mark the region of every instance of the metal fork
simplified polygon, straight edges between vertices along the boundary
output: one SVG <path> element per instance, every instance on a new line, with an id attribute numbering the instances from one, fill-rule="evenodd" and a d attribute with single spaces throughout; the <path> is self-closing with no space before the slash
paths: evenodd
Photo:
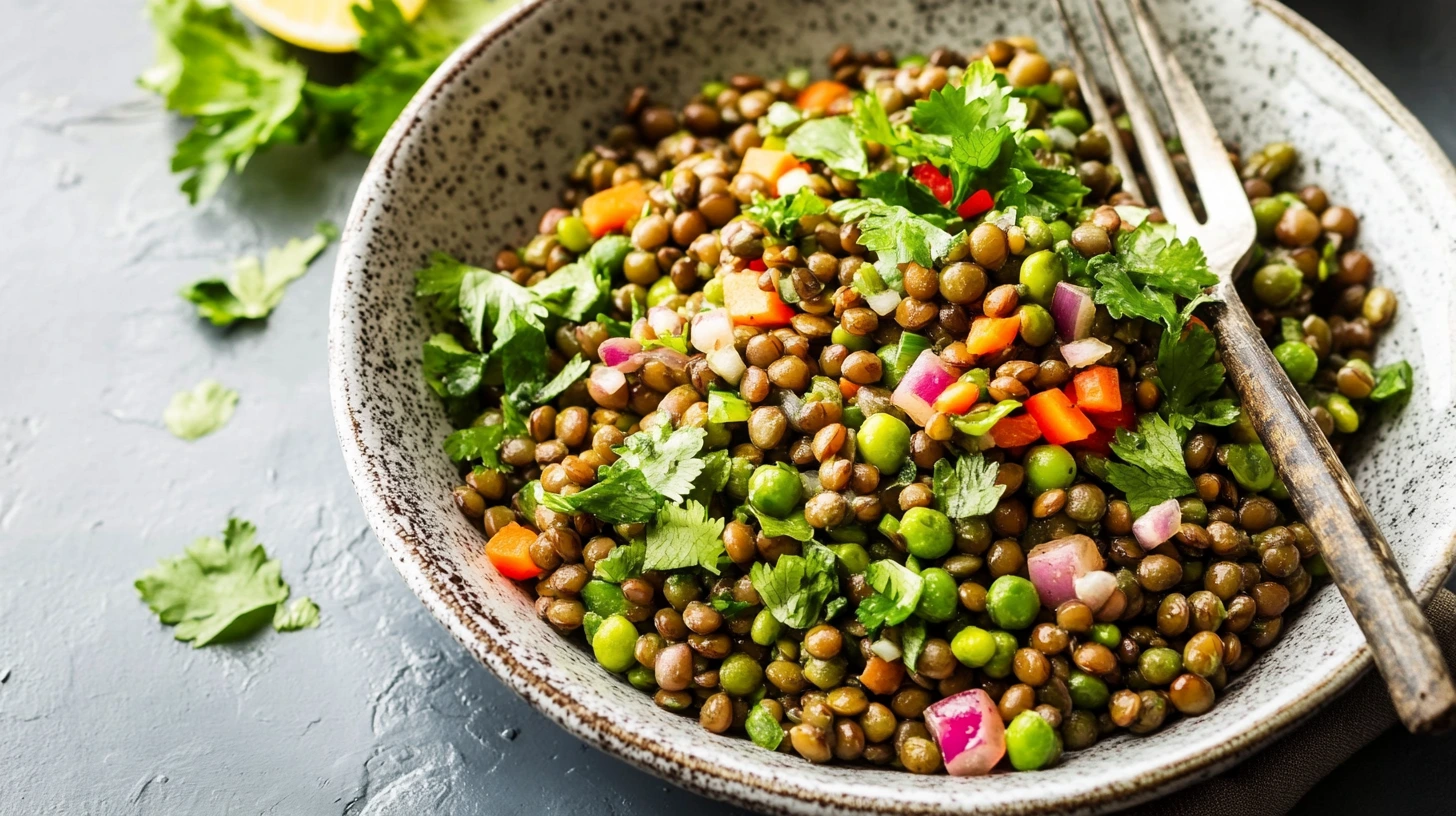
<path id="1" fill-rule="evenodd" d="M 1211 307 L 1221 358 L 1249 416 L 1290 492 L 1294 504 L 1317 539 L 1324 558 L 1387 683 L 1398 715 L 1412 733 L 1446 730 L 1456 718 L 1456 690 L 1432 630 L 1399 571 L 1385 539 L 1332 448 L 1270 350 L 1233 287 L 1235 274 L 1246 260 L 1256 238 L 1256 224 L 1241 183 L 1207 111 L 1185 71 L 1164 46 L 1142 0 L 1126 0 L 1176 127 L 1208 217 L 1198 221 L 1166 148 L 1154 114 L 1131 72 L 1099 0 L 1087 0 L 1159 207 L 1183 238 L 1197 238 L 1220 281 L 1211 291 L 1220 301 Z M 1065 31 L 1084 100 L 1113 145 L 1121 146 L 1061 0 L 1053 0 Z M 1125 156 L 1113 155 L 1125 179 L 1135 178 Z"/>

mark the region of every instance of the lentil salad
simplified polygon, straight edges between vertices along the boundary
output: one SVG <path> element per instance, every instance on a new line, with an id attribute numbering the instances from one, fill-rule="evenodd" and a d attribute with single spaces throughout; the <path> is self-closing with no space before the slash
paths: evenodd
<path id="1" fill-rule="evenodd" d="M 714 733 L 733 733 L 816 762 L 857 762 L 960 775 L 1041 768 L 1120 730 L 1140 734 L 1207 711 L 1230 679 L 1279 638 L 1284 618 L 1325 572 L 1317 548 L 1225 383 L 1212 337 L 1195 314 L 1213 280 L 1198 249 L 1121 191 L 1107 136 L 1089 125 L 1070 70 L 1054 68 L 1030 40 L 1011 37 L 964 56 L 941 48 L 927 57 L 835 51 L 831 79 L 811 82 L 806 71 L 709 83 L 679 111 L 632 91 L 622 123 L 572 168 L 569 187 L 524 248 L 501 251 L 491 272 L 437 254 L 417 287 L 449 324 L 424 346 L 425 377 L 463 427 L 445 445 L 469 469 L 454 499 L 488 536 L 486 555 L 504 576 L 532 583 L 540 616 L 564 635 L 580 631 L 601 665 Z M 1359 220 L 1316 188 L 1275 192 L 1297 155 L 1275 143 L 1242 164 L 1262 240 L 1242 288 L 1280 361 L 1336 444 L 1410 393 L 1409 365 L 1372 366 L 1375 336 L 1395 316 L 1395 294 L 1370 284 L 1371 260 L 1352 246 Z"/>

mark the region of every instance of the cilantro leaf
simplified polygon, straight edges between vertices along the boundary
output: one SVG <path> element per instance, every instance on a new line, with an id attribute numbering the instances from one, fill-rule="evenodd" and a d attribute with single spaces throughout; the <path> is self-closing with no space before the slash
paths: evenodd
<path id="1" fill-rule="evenodd" d="M 827 207 L 823 200 L 806 186 L 789 195 L 770 200 L 755 192 L 753 201 L 746 209 L 746 214 L 774 236 L 783 240 L 791 240 L 797 232 L 800 218 L 825 212 Z"/>
<path id="2" fill-rule="evenodd" d="M 996 484 L 998 465 L 978 453 L 959 457 L 953 466 L 944 458 L 935 463 L 933 481 L 937 506 L 951 518 L 966 518 L 986 515 L 994 510 L 1006 486 Z"/>
<path id="3" fill-rule="evenodd" d="M 281 632 L 297 631 L 308 628 L 316 628 L 319 624 L 319 606 L 310 598 L 305 596 L 294 601 L 285 607 L 281 602 L 276 608 L 272 623 L 275 630 Z"/>
<path id="4" fill-rule="evenodd" d="M 193 204 L 212 196 L 230 171 L 241 171 L 256 152 L 275 144 L 298 142 L 298 117 L 303 101 L 305 69 L 285 56 L 281 44 L 269 38 L 252 36 L 223 5 L 213 0 L 150 0 L 148 11 L 159 38 L 158 63 L 139 78 L 139 85 L 163 97 L 167 109 L 195 120 L 192 130 L 179 142 L 170 164 L 173 172 L 187 174 L 181 186 Z"/>
<path id="5" fill-rule="evenodd" d="M 916 103 L 912 111 L 912 122 L 924 133 L 951 136 L 981 129 L 995 129 L 1006 126 L 1018 129 L 1025 127 L 1027 115 L 1026 103 L 1015 97 L 1005 77 L 997 72 L 988 60 L 980 60 L 966 67 L 959 85 L 948 84 Z"/>
<path id="6" fill-rule="evenodd" d="M 209 379 L 203 381 L 191 390 L 175 393 L 163 414 L 164 424 L 173 435 L 183 440 L 192 441 L 214 432 L 224 426 L 232 416 L 239 397 L 238 392 L 227 388 L 215 380 Z"/>
<path id="7" fill-rule="evenodd" d="M 1160 415 L 1148 414 L 1140 418 L 1136 433 L 1119 428 L 1111 450 L 1127 464 L 1107 462 L 1108 481 L 1126 494 L 1134 516 L 1140 516 L 1152 506 L 1193 492 L 1195 487 L 1184 466 L 1182 447 L 1177 433 Z"/>
<path id="8" fill-rule="evenodd" d="M 924 623 L 917 616 L 912 616 L 901 625 L 902 664 L 909 670 L 915 671 L 918 663 L 918 658 L 922 652 L 927 636 Z"/>
<path id="9" fill-rule="evenodd" d="M 1160 341 L 1157 358 L 1158 375 L 1157 380 L 1164 396 L 1158 408 L 1177 431 L 1187 432 L 1198 422 L 1216 426 L 1225 426 L 1237 420 L 1238 404 L 1230 399 L 1209 400 L 1224 384 L 1225 368 L 1214 360 L 1216 343 L 1211 333 L 1195 323 L 1181 340 L 1176 332 L 1165 331 Z"/>
<path id="10" fill-rule="evenodd" d="M 250 522 L 230 518 L 222 539 L 204 537 L 188 546 L 183 555 L 164 559 L 137 578 L 135 585 L 142 599 L 164 624 L 173 625 L 176 639 L 193 642 L 195 649 L 217 641 L 236 639 L 267 625 L 272 620 L 275 608 L 288 597 L 289 587 L 282 581 L 280 562 L 268 558 L 262 546 L 254 540 L 256 529 Z"/>
<path id="11" fill-rule="evenodd" d="M 725 618 L 732 619 L 737 617 L 754 605 L 745 602 L 732 599 L 730 595 L 711 598 L 710 604 L 714 609 L 722 614 Z"/>
<path id="12" fill-rule="evenodd" d="M 801 542 L 807 542 L 813 539 L 814 533 L 813 529 L 808 523 L 802 509 L 792 512 L 787 519 L 779 519 L 761 512 L 751 505 L 747 505 L 749 509 L 758 520 L 761 532 L 766 536 L 773 537 L 787 536 Z"/>
<path id="13" fill-rule="evenodd" d="M 463 397 L 473 393 L 480 387 L 484 376 L 486 361 L 485 355 L 477 354 L 466 349 L 450 334 L 441 333 L 432 336 L 425 343 L 423 349 L 423 368 L 426 381 L 437 395 L 444 397 Z"/>
<path id="14" fill-rule="evenodd" d="M 994 129 L 980 129 L 952 135 L 949 166 L 953 185 L 952 201 L 963 201 L 971 190 L 977 177 L 1006 161 L 1009 147 L 1014 147 L 1009 127 L 1004 126 Z"/>
<path id="15" fill-rule="evenodd" d="M 617 449 L 622 461 L 641 472 L 647 484 L 656 492 L 672 502 L 681 502 L 694 489 L 694 483 L 705 467 L 703 460 L 694 458 L 702 448 L 707 433 L 701 428 L 686 426 L 674 431 L 666 422 L 650 429 L 641 431 L 627 438 L 623 447 Z"/>
<path id="16" fill-rule="evenodd" d="M 723 490 L 729 479 L 732 458 L 726 450 L 710 451 L 702 457 L 704 468 L 695 482 L 693 490 L 688 494 L 688 498 L 707 506 L 713 495 Z"/>
<path id="17" fill-rule="evenodd" d="M 590 368 L 590 362 L 579 353 L 569 360 L 562 368 L 550 381 L 536 390 L 532 396 L 531 402 L 536 405 L 546 404 L 553 400 L 583 376 Z"/>
<path id="18" fill-rule="evenodd" d="M 501 423 L 487 425 L 475 426 L 458 430 L 451 434 L 444 442 L 444 449 L 453 461 L 460 462 L 480 460 L 482 467 L 506 473 L 510 468 L 501 462 L 498 455 L 499 448 L 505 437 L 505 428 Z"/>
<path id="19" fill-rule="evenodd" d="M 908 619 L 918 604 L 923 588 L 923 582 L 920 576 L 905 566 L 892 560 L 885 559 L 871 563 L 866 570 L 865 577 L 868 584 L 875 589 L 875 594 L 861 602 L 856 611 L 856 615 L 867 628 L 874 632 L 884 625 L 897 625 Z"/>
<path id="20" fill-rule="evenodd" d="M 573 322 L 582 322 L 588 315 L 596 312 L 609 292 L 610 278 L 603 280 L 588 266 L 582 263 L 573 263 L 562 267 L 530 288 L 530 292 L 537 296 L 550 313 Z"/>
<path id="21" fill-rule="evenodd" d="M 816 159 L 821 161 L 838 175 L 853 179 L 868 174 L 868 161 L 865 150 L 849 118 L 844 115 L 829 118 L 813 119 L 803 123 L 788 136 L 785 149 L 799 159 Z"/>
<path id="22" fill-rule="evenodd" d="M 1376 383 L 1369 396 L 1371 400 L 1382 404 L 1385 409 L 1393 412 L 1398 411 L 1409 402 L 1414 386 L 1414 370 L 1408 361 L 1402 360 L 1376 370 Z"/>
<path id="23" fill-rule="evenodd" d="M 1218 281 L 1217 276 L 1208 269 L 1206 259 L 1195 238 L 1184 243 L 1176 238 L 1176 229 L 1170 224 L 1147 221 L 1132 231 L 1119 234 L 1117 240 L 1117 255 L 1134 281 L 1188 299 L 1197 298 L 1205 287 L 1214 286 Z"/>
<path id="24" fill-rule="evenodd" d="M 719 573 L 717 565 L 718 556 L 725 551 L 721 536 L 724 526 L 723 518 L 709 518 L 706 508 L 696 502 L 688 501 L 681 507 L 671 504 L 664 505 L 646 531 L 646 549 L 643 567 L 650 570 L 668 570 L 699 566 L 715 575 Z"/>
<path id="25" fill-rule="evenodd" d="M 901 206 L 942 229 L 961 218 L 939 201 L 929 189 L 904 173 L 897 170 L 889 170 L 871 174 L 859 180 L 858 184 L 861 195 L 867 199 L 876 199 L 888 205 Z"/>
<path id="26" fill-rule="evenodd" d="M 197 281 L 179 292 L 183 298 L 197 305 L 197 315 L 219 326 L 225 326 L 242 319 L 261 319 L 267 317 L 282 299 L 286 286 L 306 273 L 309 265 L 338 233 L 332 224 L 322 222 L 316 228 L 316 234 L 304 239 L 293 238 L 283 246 L 269 249 L 261 262 L 254 256 L 239 258 L 233 262 L 233 276 L 229 279 L 212 278 Z"/>
<path id="27" fill-rule="evenodd" d="M 565 513 L 587 512 L 610 524 L 629 523 L 645 523 L 651 521 L 663 505 L 663 499 L 649 484 L 641 471 L 622 460 L 600 469 L 597 482 L 584 490 L 568 496 L 541 491 L 539 501 L 553 511 Z"/>
<path id="28" fill-rule="evenodd" d="M 761 561 L 753 563 L 750 573 L 750 581 L 772 616 L 785 626 L 798 629 L 807 628 L 821 618 L 825 602 L 838 588 L 834 553 L 822 545 L 811 542 L 805 545 L 802 556 L 782 555 L 774 566 Z"/>
<path id="29" fill-rule="evenodd" d="M 636 541 L 612 548 L 607 557 L 595 563 L 593 573 L 595 578 L 609 582 L 619 584 L 630 578 L 638 577 L 642 574 L 646 551 L 646 544 L 641 541 Z"/>
<path id="30" fill-rule="evenodd" d="M 461 263 L 445 253 L 437 252 L 431 254 L 429 266 L 416 271 L 416 281 L 415 296 L 422 298 L 435 298 L 435 305 L 442 312 L 452 315 L 458 313 L 460 291 L 465 275 L 474 268 Z"/>
<path id="31" fill-rule="evenodd" d="M 1096 256 L 1089 260 L 1087 266 L 1088 271 L 1099 285 L 1094 294 L 1094 302 L 1106 306 L 1110 315 L 1115 319 L 1137 317 L 1162 323 L 1171 331 L 1181 329 L 1176 303 L 1170 294 L 1148 287 L 1140 287 L 1134 282 L 1118 259 L 1110 253 Z"/>
<path id="32" fill-rule="evenodd" d="M 903 207 L 865 199 L 845 199 L 837 202 L 830 207 L 831 212 L 846 222 L 858 221 L 861 245 L 877 253 L 876 267 L 882 276 L 899 276 L 898 264 L 913 262 L 926 267 L 933 267 L 946 256 L 953 243 L 953 237 L 940 227 Z"/>

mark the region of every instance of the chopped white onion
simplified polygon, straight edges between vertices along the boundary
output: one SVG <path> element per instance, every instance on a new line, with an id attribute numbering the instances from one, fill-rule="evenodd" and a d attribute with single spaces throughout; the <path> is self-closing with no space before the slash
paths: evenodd
<path id="1" fill-rule="evenodd" d="M 901 295 L 892 289 L 885 290 L 865 297 L 867 304 L 880 316 L 888 315 L 894 312 L 902 299 Z"/>
<path id="2" fill-rule="evenodd" d="M 1106 343 L 1096 338 L 1090 337 L 1064 344 L 1061 348 L 1061 352 L 1068 365 L 1074 368 L 1080 368 L 1092 365 L 1112 351 L 1112 347 Z"/>
<path id="3" fill-rule="evenodd" d="M 892 662 L 901 658 L 902 652 L 900 648 L 894 643 L 886 639 L 882 638 L 873 642 L 869 648 L 872 653 L 884 660 L 888 662 Z"/>
<path id="4" fill-rule="evenodd" d="M 741 357 L 733 346 L 729 345 L 708 353 L 706 358 L 710 369 L 717 375 L 730 384 L 735 386 L 739 384 L 746 370 L 746 366 Z"/>

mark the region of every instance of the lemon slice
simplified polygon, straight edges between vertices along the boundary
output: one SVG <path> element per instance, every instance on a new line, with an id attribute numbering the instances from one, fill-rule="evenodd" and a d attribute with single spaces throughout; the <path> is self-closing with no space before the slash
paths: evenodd
<path id="1" fill-rule="evenodd" d="M 356 50 L 361 33 L 351 11 L 355 4 L 369 6 L 368 0 L 233 0 L 234 6 L 262 29 L 287 42 L 307 49 L 324 52 L 347 52 Z M 406 20 L 414 20 L 427 0 L 395 0 Z"/>

